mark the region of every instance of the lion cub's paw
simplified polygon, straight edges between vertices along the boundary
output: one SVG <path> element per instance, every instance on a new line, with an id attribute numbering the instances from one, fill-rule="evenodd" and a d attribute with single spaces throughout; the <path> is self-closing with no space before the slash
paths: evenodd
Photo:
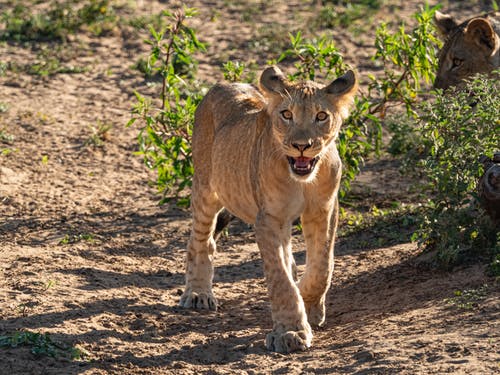
<path id="1" fill-rule="evenodd" d="M 266 346 L 268 350 L 277 352 L 282 353 L 290 353 L 296 351 L 303 351 L 307 349 L 311 346 L 312 334 L 310 330 L 304 330 L 300 331 L 293 331 L 281 332 L 273 331 L 266 335 Z"/>
<path id="2" fill-rule="evenodd" d="M 180 299 L 179 306 L 186 308 L 197 309 L 203 309 L 215 311 L 217 310 L 217 300 L 211 292 L 197 292 L 187 289 L 183 294 Z"/>
<path id="3" fill-rule="evenodd" d="M 305 302 L 306 311 L 309 324 L 313 327 L 320 327 L 324 324 L 325 320 L 325 308 L 324 303 L 320 302 L 316 303 L 309 303 Z"/>

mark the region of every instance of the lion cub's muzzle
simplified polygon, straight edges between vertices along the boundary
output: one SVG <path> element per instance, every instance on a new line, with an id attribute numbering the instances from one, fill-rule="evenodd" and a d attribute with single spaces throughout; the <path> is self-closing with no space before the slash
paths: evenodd
<path id="1" fill-rule="evenodd" d="M 300 176 L 305 176 L 311 173 L 314 169 L 319 157 L 312 158 L 303 156 L 295 157 L 287 156 L 288 161 L 291 168 L 292 172 Z"/>
<path id="2" fill-rule="evenodd" d="M 292 172 L 300 176 L 304 176 L 308 175 L 312 173 L 319 158 L 319 156 L 313 157 L 308 157 L 304 155 L 304 151 L 312 147 L 312 142 L 308 141 L 307 143 L 303 144 L 295 143 L 291 143 L 292 147 L 299 151 L 301 155 L 296 157 L 291 156 L 287 156 L 287 159 L 291 168 Z"/>

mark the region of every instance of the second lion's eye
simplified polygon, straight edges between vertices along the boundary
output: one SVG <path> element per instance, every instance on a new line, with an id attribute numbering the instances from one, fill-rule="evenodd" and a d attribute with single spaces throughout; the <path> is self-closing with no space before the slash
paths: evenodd
<path id="1" fill-rule="evenodd" d="M 291 120 L 293 117 L 293 115 L 291 111 L 289 110 L 284 110 L 282 111 L 281 112 L 281 116 L 286 120 Z"/>
<path id="2" fill-rule="evenodd" d="M 458 67 L 461 65 L 462 65 L 463 61 L 464 60 L 457 58 L 455 58 L 452 60 L 453 68 Z"/>
<path id="3" fill-rule="evenodd" d="M 322 112 L 317 113 L 316 118 L 316 120 L 321 122 L 326 120 L 328 118 L 328 114 L 326 112 L 320 111 Z"/>

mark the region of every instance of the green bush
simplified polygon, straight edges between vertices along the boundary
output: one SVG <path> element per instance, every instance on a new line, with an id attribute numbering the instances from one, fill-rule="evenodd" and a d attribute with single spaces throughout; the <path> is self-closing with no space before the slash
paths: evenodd
<path id="1" fill-rule="evenodd" d="M 494 152 L 499 150 L 500 119 L 498 113 L 500 106 L 500 85 L 497 80 L 479 76 L 467 82 L 463 88 L 451 90 L 445 94 L 438 92 L 434 101 L 424 103 L 416 129 L 427 150 L 427 155 L 419 161 L 417 167 L 425 176 L 430 197 L 423 224 L 414 236 L 426 249 L 435 251 L 439 265 L 448 268 L 471 257 L 486 256 L 490 258 L 498 256 L 500 249 L 498 230 L 479 206 L 476 193 L 476 184 L 483 171 L 479 158 L 482 154 L 492 157 Z"/>
<path id="2" fill-rule="evenodd" d="M 165 202 L 173 197 L 180 198 L 178 203 L 187 204 L 190 200 L 179 196 L 184 189 L 191 186 L 191 179 L 193 172 L 190 143 L 196 107 L 202 97 L 202 90 L 197 87 L 193 78 L 196 70 L 196 62 L 193 57 L 193 53 L 204 49 L 204 45 L 198 41 L 193 29 L 186 24 L 186 19 L 197 14 L 193 9 L 186 8 L 173 12 L 163 12 L 163 16 L 171 22 L 164 28 L 157 30 L 150 25 L 151 39 L 146 42 L 151 46 L 151 51 L 144 68 L 147 76 L 161 75 L 162 79 L 161 90 L 158 98 L 152 98 L 135 92 L 137 100 L 132 111 L 132 117 L 128 124 L 130 126 L 139 119 L 140 129 L 138 137 L 140 150 L 138 154 L 143 156 L 145 164 L 150 168 L 157 171 L 157 186 L 163 197 L 161 203 Z"/>
<path id="3" fill-rule="evenodd" d="M 323 1 L 324 7 L 320 10 L 314 23 L 318 26 L 329 28 L 336 27 L 351 28 L 354 32 L 356 28 L 352 25 L 358 25 L 355 21 L 363 20 L 374 15 L 379 8 L 380 10 L 381 2 L 378 0 L 365 0 L 349 1 L 332 0 L 328 1 Z"/>
<path id="4" fill-rule="evenodd" d="M 73 360 L 85 360 L 89 357 L 89 353 L 84 350 L 74 346 L 70 347 L 54 341 L 48 333 L 43 333 L 28 331 L 19 331 L 9 335 L 0 335 L 0 347 L 5 348 L 15 348 L 21 346 L 27 346 L 31 348 L 31 353 L 37 356 L 47 356 L 60 359 Z"/>
<path id="5" fill-rule="evenodd" d="M 300 31 L 294 35 L 290 34 L 290 41 L 291 47 L 281 54 L 277 60 L 272 63 L 279 63 L 289 59 L 296 62 L 294 64 L 295 71 L 287 77 L 292 81 L 299 79 L 315 80 L 318 73 L 326 77 L 335 77 L 345 72 L 349 67 L 343 63 L 343 57 L 337 49 L 333 41 L 326 37 L 316 38 L 309 40 L 303 38 Z"/>
<path id="6" fill-rule="evenodd" d="M 5 11 L 0 14 L 0 21 L 4 26 L 4 30 L 0 39 L 20 41 L 61 40 L 65 40 L 69 34 L 75 33 L 84 25 L 88 26 L 95 34 L 99 35 L 105 31 L 106 27 L 112 27 L 115 23 L 117 19 L 109 0 L 88 0 L 86 1 L 79 0 L 63 2 L 52 1 L 45 12 L 36 13 L 32 13 L 30 9 L 22 5 L 17 5 L 10 11 Z"/>

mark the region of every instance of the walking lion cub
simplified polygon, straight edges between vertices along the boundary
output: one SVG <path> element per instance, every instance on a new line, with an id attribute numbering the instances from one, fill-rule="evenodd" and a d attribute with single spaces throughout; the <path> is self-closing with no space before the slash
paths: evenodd
<path id="1" fill-rule="evenodd" d="M 352 70 L 325 86 L 309 81 L 297 83 L 289 82 L 277 67 L 269 67 L 261 75 L 259 89 L 247 84 L 217 84 L 210 90 L 197 108 L 192 140 L 192 153 L 195 170 L 192 189 L 192 205 L 193 223 L 187 253 L 185 290 L 180 300 L 180 307 L 215 310 L 218 306 L 212 290 L 213 267 L 212 262 L 216 246 L 214 236 L 218 214 L 223 208 L 255 227 L 257 242 L 263 262 L 272 311 L 273 329 L 266 337 L 266 345 L 269 350 L 286 353 L 310 347 L 312 339 L 311 325 L 321 326 L 325 319 L 325 296 L 330 285 L 333 268 L 333 250 L 338 218 L 338 192 L 341 175 L 341 163 L 335 143 L 343 119 L 347 117 L 349 107 L 357 90 L 357 80 Z M 300 216 L 307 249 L 306 268 L 301 280 L 295 281 L 295 265 L 291 249 L 292 222 Z"/>

